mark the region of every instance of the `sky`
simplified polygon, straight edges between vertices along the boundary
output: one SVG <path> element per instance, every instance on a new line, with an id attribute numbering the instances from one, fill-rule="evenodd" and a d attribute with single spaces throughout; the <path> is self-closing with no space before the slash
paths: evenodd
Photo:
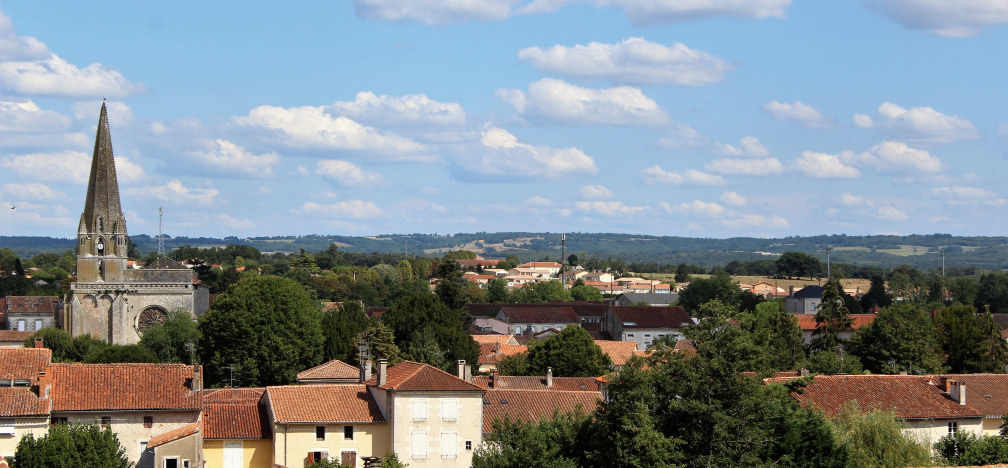
<path id="1" fill-rule="evenodd" d="M 609 232 L 699 237 L 903 234 L 1008 235 L 1008 3 L 1004 0 L 793 0 L 351 0 L 283 2 L 59 2 L 35 0 L 0 4 L 0 235 L 73 237 L 80 218 L 101 102 L 106 101 L 128 233 L 157 235 L 161 206 L 165 233 L 174 236 L 231 236 L 433 234 L 512 231 Z"/>

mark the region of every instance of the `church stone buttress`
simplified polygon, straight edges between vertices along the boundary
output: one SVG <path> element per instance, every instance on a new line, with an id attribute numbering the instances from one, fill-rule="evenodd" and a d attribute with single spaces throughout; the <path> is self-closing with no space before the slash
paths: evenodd
<path id="1" fill-rule="evenodd" d="M 77 231 L 77 274 L 67 301 L 65 326 L 73 336 L 90 335 L 113 344 L 135 344 L 148 326 L 164 321 L 169 311 L 182 310 L 199 316 L 208 308 L 209 298 L 207 289 L 200 286 L 193 271 L 166 257 L 142 269 L 127 269 L 127 262 L 129 242 L 120 200 L 106 107 L 103 103 L 100 113 L 84 208 Z"/>

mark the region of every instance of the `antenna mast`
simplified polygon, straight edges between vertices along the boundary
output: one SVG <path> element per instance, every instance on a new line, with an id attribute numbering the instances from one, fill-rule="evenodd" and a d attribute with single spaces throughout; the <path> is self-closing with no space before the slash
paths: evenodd
<path id="1" fill-rule="evenodd" d="M 163 207 L 159 207 L 159 221 L 158 244 L 158 251 L 157 256 L 162 259 L 165 255 L 164 243 L 163 230 Z"/>

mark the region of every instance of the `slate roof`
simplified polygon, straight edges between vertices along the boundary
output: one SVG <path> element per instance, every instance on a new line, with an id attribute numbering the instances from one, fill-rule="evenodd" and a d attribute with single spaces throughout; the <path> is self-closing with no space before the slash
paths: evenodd
<path id="1" fill-rule="evenodd" d="M 383 389 L 398 391 L 450 391 L 459 392 L 482 391 L 482 388 L 437 368 L 426 364 L 409 361 L 406 361 L 388 368 L 386 373 L 387 377 L 385 384 L 379 387 Z M 377 375 L 367 382 L 368 385 L 377 385 Z"/>
<path id="2" fill-rule="evenodd" d="M 601 392 L 541 390 L 516 390 L 490 389 L 483 395 L 483 433 L 492 432 L 494 420 L 502 420 L 506 417 L 513 421 L 518 420 L 529 422 L 536 422 L 542 419 L 552 417 L 555 411 L 562 413 L 572 411 L 579 407 L 586 413 L 595 410 L 601 398 Z"/>
<path id="3" fill-rule="evenodd" d="M 317 380 L 317 381 L 346 380 L 358 381 L 360 378 L 360 371 L 358 368 L 339 360 L 333 360 L 301 372 L 296 375 L 298 382 Z"/>
<path id="4" fill-rule="evenodd" d="M 646 307 L 624 306 L 613 306 L 609 308 L 622 323 L 624 328 L 645 328 L 649 329 L 666 328 L 676 329 L 693 324 L 691 316 L 680 306 L 653 306 Z"/>
<path id="5" fill-rule="evenodd" d="M 817 326 L 815 318 L 815 314 L 795 314 L 799 328 L 805 331 L 814 330 L 818 327 Z M 871 323 L 875 320 L 876 316 L 875 314 L 849 314 L 853 322 L 852 330 L 856 330 L 866 325 Z"/>
<path id="6" fill-rule="evenodd" d="M 599 346 L 604 354 L 608 354 L 614 365 L 619 366 L 623 366 L 637 352 L 637 343 L 633 341 L 615 341 L 595 340 L 595 344 Z"/>
<path id="7" fill-rule="evenodd" d="M 45 367 L 51 363 L 51 350 L 47 348 L 0 348 L 0 379 L 24 379 L 33 381 L 37 381 L 39 374 Z"/>
<path id="8" fill-rule="evenodd" d="M 821 298 L 824 292 L 824 288 L 820 286 L 814 285 L 809 285 L 794 293 L 794 298 Z"/>
<path id="9" fill-rule="evenodd" d="M 900 417 L 913 420 L 928 419 L 947 419 L 978 418 L 983 416 L 979 410 L 970 405 L 967 397 L 967 405 L 961 405 L 949 397 L 943 390 L 941 383 L 934 376 L 867 375 L 822 375 L 814 377 L 811 383 L 800 393 L 792 394 L 803 404 L 822 410 L 828 418 L 834 419 L 847 401 L 857 400 L 862 409 L 892 410 Z M 777 382 L 791 379 L 791 377 L 779 379 L 765 379 L 769 382 Z"/>
<path id="10" fill-rule="evenodd" d="M 123 363 L 115 364 L 53 364 L 46 368 L 52 379 L 51 396 L 54 402 L 53 412 L 113 410 L 167 410 L 198 411 L 201 407 L 200 392 L 192 392 L 190 387 L 194 374 L 193 366 L 178 364 Z M 202 369 L 199 376 L 202 380 Z"/>
<path id="11" fill-rule="evenodd" d="M 530 390 L 582 392 L 599 392 L 598 382 L 592 377 L 553 377 L 553 388 L 546 387 L 546 376 L 504 376 L 496 375 L 493 389 L 500 390 Z M 490 375 L 473 376 L 473 383 L 485 389 L 489 389 Z"/>
<path id="12" fill-rule="evenodd" d="M 51 402 L 50 398 L 39 398 L 30 387 L 6 387 L 0 389 L 0 418 L 9 417 L 48 416 L 50 412 Z"/>
<path id="13" fill-rule="evenodd" d="M 520 306 L 504 306 L 500 308 L 500 313 L 504 315 L 510 323 L 580 323 L 580 318 L 576 315 L 571 307 L 561 306 L 530 307 Z"/>
<path id="14" fill-rule="evenodd" d="M 272 438 L 269 419 L 265 403 L 260 404 L 266 388 L 248 388 L 232 389 L 227 388 L 203 391 L 203 439 L 268 439 Z"/>
<path id="15" fill-rule="evenodd" d="M 160 434 L 154 436 L 150 438 L 147 444 L 147 449 L 152 448 L 187 437 L 200 432 L 202 423 L 198 421 L 197 422 Z"/>
<path id="16" fill-rule="evenodd" d="M 943 379 L 950 379 L 966 384 L 966 403 L 977 410 L 985 416 L 991 418 L 1000 418 L 1008 412 L 1008 374 L 952 374 L 937 376 Z"/>
<path id="17" fill-rule="evenodd" d="M 377 404 L 371 396 L 366 386 L 361 384 L 321 385 L 289 386 L 267 387 L 266 397 L 276 423 L 382 423 L 386 421 Z"/>
<path id="18" fill-rule="evenodd" d="M 7 296 L 3 305 L 4 311 L 9 314 L 16 314 L 20 313 L 33 314 L 53 314 L 62 308 L 59 299 L 57 296 Z"/>
<path id="19" fill-rule="evenodd" d="M 593 316 L 602 317 L 610 304 L 604 301 L 597 302 L 591 301 L 558 301 L 552 301 L 548 304 L 556 306 L 556 305 L 560 305 L 571 308 L 579 317 L 586 316 Z"/>
<path id="20" fill-rule="evenodd" d="M 650 304 L 655 304 L 662 303 L 671 305 L 679 299 L 679 294 L 661 293 L 643 293 L 629 292 L 621 294 L 628 301 L 631 303 L 640 302 L 646 302 Z"/>

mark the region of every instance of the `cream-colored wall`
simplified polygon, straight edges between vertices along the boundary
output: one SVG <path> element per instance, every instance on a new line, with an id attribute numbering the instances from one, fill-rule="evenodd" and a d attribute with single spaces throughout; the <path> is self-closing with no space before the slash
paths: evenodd
<path id="1" fill-rule="evenodd" d="M 101 422 L 101 418 L 107 416 L 111 418 L 111 428 L 118 438 L 129 460 L 135 463 L 139 463 L 141 452 L 141 442 L 147 442 L 152 437 L 179 428 L 197 421 L 199 412 L 158 412 L 153 411 L 149 412 L 99 412 L 77 413 L 53 413 L 52 418 L 67 417 L 69 423 L 77 422 L 87 424 Z M 153 416 L 153 423 L 151 428 L 144 428 L 143 421 L 144 416 Z"/>
<path id="2" fill-rule="evenodd" d="M 958 423 L 958 431 L 964 431 L 973 433 L 980 436 L 983 432 L 983 424 L 981 418 L 972 418 L 968 419 L 951 419 L 929 420 L 915 420 L 907 421 L 908 427 L 907 432 L 911 433 L 930 446 L 937 442 L 942 437 L 948 434 L 948 423 L 953 422 Z"/>
<path id="3" fill-rule="evenodd" d="M 273 440 L 269 439 L 241 440 L 210 440 L 204 439 L 203 444 L 203 456 L 206 464 L 204 468 L 222 468 L 224 465 L 224 446 L 225 442 L 242 442 L 242 459 L 244 468 L 272 468 L 274 463 L 273 458 Z"/>
<path id="4" fill-rule="evenodd" d="M 983 431 L 983 435 L 997 436 L 1000 435 L 1001 426 L 1003 422 L 1003 418 L 999 416 L 997 417 L 988 417 L 983 419 L 982 429 Z"/>
<path id="5" fill-rule="evenodd" d="M 48 431 L 49 423 L 48 417 L 42 417 L 38 418 L 0 418 L 5 421 L 14 420 L 14 436 L 0 435 L 0 456 L 7 457 L 13 457 L 16 451 L 18 444 L 23 436 L 31 434 L 36 438 L 44 437 Z"/>
<path id="6" fill-rule="evenodd" d="M 291 467 L 302 466 L 310 451 L 327 451 L 330 458 L 340 461 L 342 451 L 356 451 L 357 467 L 363 468 L 363 457 L 381 457 L 391 450 L 391 427 L 388 423 L 368 424 L 351 424 L 354 428 L 353 440 L 344 440 L 344 424 L 287 424 L 277 423 L 274 427 L 273 452 L 274 463 Z M 326 429 L 326 436 L 324 441 L 316 440 L 316 429 L 317 425 L 324 425 Z"/>
<path id="7" fill-rule="evenodd" d="M 395 392 L 393 396 L 394 428 L 393 448 L 401 461 L 413 468 L 434 467 L 467 467 L 471 466 L 473 451 L 482 443 L 482 394 L 478 392 Z M 457 432 L 457 459 L 441 459 L 441 431 Z M 412 450 L 412 432 L 418 430 L 427 431 L 427 459 L 413 458 Z M 442 415 L 442 399 L 457 398 L 459 405 L 457 421 L 444 421 Z M 427 421 L 412 421 L 412 403 L 418 399 L 427 399 Z M 465 450 L 465 441 L 471 441 L 471 450 Z"/>

